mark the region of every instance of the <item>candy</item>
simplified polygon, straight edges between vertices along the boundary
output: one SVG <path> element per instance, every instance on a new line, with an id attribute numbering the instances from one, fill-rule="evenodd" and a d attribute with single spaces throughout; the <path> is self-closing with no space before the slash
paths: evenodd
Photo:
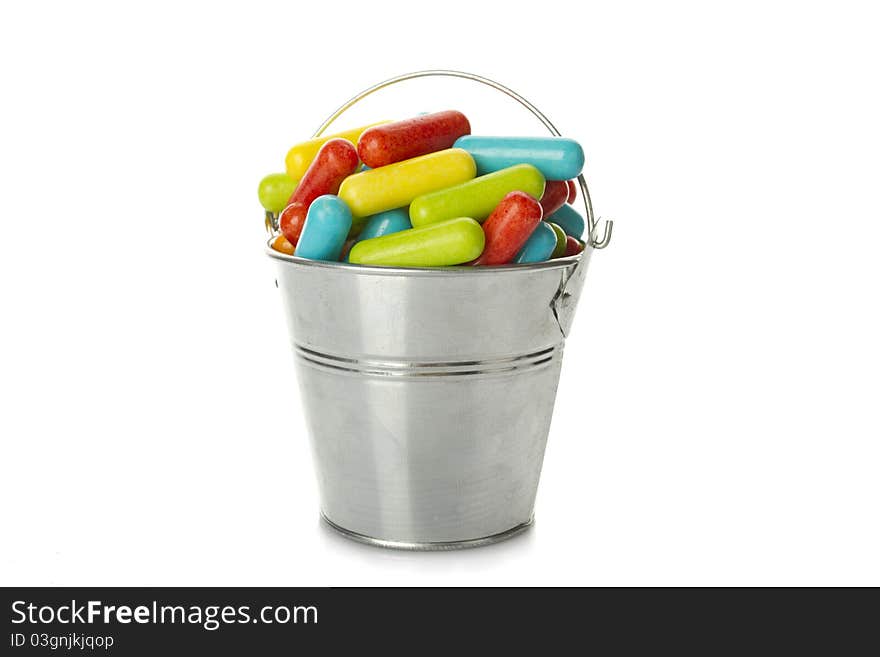
<path id="1" fill-rule="evenodd" d="M 548 224 L 553 230 L 556 236 L 556 245 L 551 255 L 551 259 L 564 256 L 566 250 L 567 236 L 563 229 L 557 223 L 548 222 Z"/>
<path id="2" fill-rule="evenodd" d="M 347 239 L 344 243 L 340 255 L 340 260 L 343 262 L 348 262 L 348 255 L 351 249 L 356 242 L 356 240 L 352 239 Z"/>
<path id="3" fill-rule="evenodd" d="M 386 122 L 379 122 L 335 134 L 307 140 L 291 148 L 287 154 L 285 161 L 287 174 L 294 180 L 298 180 L 302 178 L 323 145 L 332 139 L 345 139 L 355 145 L 363 132 L 369 128 Z"/>
<path id="4" fill-rule="evenodd" d="M 279 228 L 282 233 L 291 244 L 295 245 L 298 239 L 305 221 L 305 216 L 307 212 L 302 203 L 287 205 L 279 216 Z"/>
<path id="5" fill-rule="evenodd" d="M 547 180 L 543 194 L 540 200 L 544 215 L 548 217 L 561 207 L 567 200 L 569 193 L 569 189 L 566 181 Z"/>
<path id="6" fill-rule="evenodd" d="M 576 181 L 572 179 L 566 181 L 568 188 L 568 194 L 567 203 L 571 204 L 576 200 L 577 196 L 577 188 Z"/>
<path id="7" fill-rule="evenodd" d="M 584 154 L 580 145 L 574 140 L 560 137 L 489 137 L 468 135 L 460 138 L 455 142 L 455 147 L 465 149 L 473 156 L 480 174 L 495 171 L 521 163 L 527 163 L 537 167 L 546 178 L 552 180 L 565 180 L 579 175 L 584 165 Z"/>
<path id="8" fill-rule="evenodd" d="M 351 212 L 346 204 L 336 196 L 330 195 L 323 195 L 312 202 L 309 208 L 304 226 L 295 250 L 294 256 L 317 260 L 338 261 L 352 222 Z"/>
<path id="9" fill-rule="evenodd" d="M 479 223 L 470 218 L 460 217 L 418 228 L 414 228 L 362 241 L 355 244 L 349 255 L 349 261 L 356 264 L 410 267 L 434 267 L 454 265 L 472 261 L 480 255 L 485 243 L 484 233 Z"/>
<path id="10" fill-rule="evenodd" d="M 584 243 L 577 239 L 571 236 L 566 236 L 566 248 L 564 254 L 565 257 L 576 255 L 583 251 L 584 247 Z"/>
<path id="11" fill-rule="evenodd" d="M 413 199 L 424 194 L 455 185 L 474 178 L 476 167 L 470 155 L 461 149 L 447 149 L 352 175 L 344 180 L 339 190 L 339 195 L 350 207 L 355 218 L 363 217 L 409 205 Z"/>
<path id="12" fill-rule="evenodd" d="M 541 205 L 532 197 L 522 191 L 513 191 L 506 195 L 483 223 L 483 230 L 485 234 L 485 247 L 482 254 L 474 264 L 479 265 L 500 265 L 509 263 L 515 256 L 541 221 L 542 215 Z"/>
<path id="13" fill-rule="evenodd" d="M 410 218 L 412 225 L 416 227 L 456 217 L 470 217 L 479 221 L 485 220 L 506 195 L 512 191 L 522 191 L 539 200 L 544 192 L 544 178 L 536 168 L 527 164 L 522 164 L 476 178 L 460 184 L 420 196 L 412 201 L 410 208 Z"/>
<path id="14" fill-rule="evenodd" d="M 364 219 L 364 223 L 361 227 L 356 239 L 352 241 L 352 245 L 357 242 L 412 228 L 409 219 L 408 212 L 408 208 L 396 208 Z M 351 247 L 344 251 L 343 260 L 347 261 L 347 254 Z M 355 228 L 351 229 L 354 233 Z"/>
<path id="15" fill-rule="evenodd" d="M 295 248 L 283 235 L 279 235 L 271 242 L 271 248 L 279 252 L 289 255 L 294 255 Z"/>
<path id="16" fill-rule="evenodd" d="M 374 215 L 369 218 L 358 237 L 358 241 L 374 238 L 412 228 L 409 219 L 407 208 L 398 208 Z"/>
<path id="17" fill-rule="evenodd" d="M 546 218 L 547 220 L 557 224 L 568 234 L 578 239 L 582 237 L 585 227 L 585 223 L 583 218 L 572 206 L 565 204 L 551 216 Z"/>
<path id="18" fill-rule="evenodd" d="M 273 213 L 280 213 L 286 206 L 297 185 L 298 184 L 285 173 L 274 173 L 268 175 L 261 180 L 258 189 L 258 194 L 259 200 L 264 209 Z"/>
<path id="19" fill-rule="evenodd" d="M 372 127 L 363 132 L 357 144 L 358 153 L 362 161 L 371 168 L 375 168 L 434 152 L 450 148 L 459 137 L 470 134 L 470 125 L 467 118 L 460 112 L 451 110 L 429 114 L 425 114 L 413 118 Z"/>
<path id="20" fill-rule="evenodd" d="M 279 219 L 279 227 L 287 239 L 292 243 L 297 243 L 310 205 L 319 196 L 336 194 L 343 180 L 354 172 L 359 163 L 355 147 L 352 143 L 344 139 L 339 138 L 329 140 L 323 145 L 300 181 Z"/>
<path id="21" fill-rule="evenodd" d="M 517 264 L 539 262 L 548 260 L 553 252 L 557 242 L 555 233 L 548 223 L 541 221 L 532 234 L 512 261 Z"/>

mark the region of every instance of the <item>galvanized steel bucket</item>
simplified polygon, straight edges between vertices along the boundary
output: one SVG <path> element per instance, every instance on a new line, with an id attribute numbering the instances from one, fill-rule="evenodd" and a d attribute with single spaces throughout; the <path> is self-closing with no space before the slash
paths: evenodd
<path id="1" fill-rule="evenodd" d="M 559 379 L 564 341 L 569 332 L 591 254 L 609 243 L 612 222 L 607 222 L 602 240 L 595 240 L 596 223 L 583 177 L 579 179 L 588 219 L 587 246 L 581 255 L 528 265 L 418 269 L 362 266 L 306 260 L 267 249 L 277 265 L 277 282 L 284 303 L 319 483 L 322 516 L 330 526 L 349 538 L 377 545 L 405 549 L 450 549 L 494 543 L 529 528 Z M 560 134 L 536 108 L 509 89 L 479 76 L 453 71 L 421 71 L 382 82 L 351 99 L 323 124 L 315 137 L 356 101 L 392 83 L 432 75 L 464 77 L 499 89 L 530 109 L 556 135 Z M 277 232 L 276 217 L 267 217 L 267 226 Z"/>

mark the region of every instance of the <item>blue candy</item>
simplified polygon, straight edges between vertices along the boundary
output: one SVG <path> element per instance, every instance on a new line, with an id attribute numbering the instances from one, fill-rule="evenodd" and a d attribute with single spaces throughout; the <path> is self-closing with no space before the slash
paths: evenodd
<path id="1" fill-rule="evenodd" d="M 585 232 L 585 222 L 582 216 L 571 206 L 567 204 L 563 204 L 561 208 L 545 219 L 560 226 L 566 234 L 580 240 Z"/>
<path id="2" fill-rule="evenodd" d="M 513 263 L 521 264 L 525 263 L 540 262 L 548 260 L 552 254 L 557 244 L 556 234 L 552 228 L 546 222 L 541 221 L 521 249 L 514 258 Z"/>
<path id="3" fill-rule="evenodd" d="M 412 228 L 409 218 L 408 211 L 408 207 L 394 209 L 373 215 L 367 218 L 366 223 L 355 241 L 355 243 L 368 239 L 405 230 Z M 348 263 L 348 254 L 343 260 Z"/>
<path id="4" fill-rule="evenodd" d="M 356 241 L 360 241 L 412 228 L 409 218 L 408 207 L 403 207 L 376 214 L 370 217 L 358 237 Z"/>
<path id="5" fill-rule="evenodd" d="M 352 214 L 346 203 L 336 196 L 332 195 L 326 195 L 316 198 L 309 207 L 303 229 L 295 250 L 294 255 L 299 257 L 317 260 L 338 261 L 343 245 L 352 225 Z"/>
<path id="6" fill-rule="evenodd" d="M 547 180 L 566 180 L 575 178 L 581 173 L 585 159 L 581 146 L 575 140 L 559 137 L 494 137 L 468 135 L 460 137 L 455 143 L 454 147 L 463 149 L 470 153 L 475 161 L 478 175 L 497 171 L 517 164 L 528 163 L 538 168 Z"/>

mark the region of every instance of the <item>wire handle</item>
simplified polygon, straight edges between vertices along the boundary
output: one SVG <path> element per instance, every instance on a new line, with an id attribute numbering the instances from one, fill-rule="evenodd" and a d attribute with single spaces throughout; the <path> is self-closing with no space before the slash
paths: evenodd
<path id="1" fill-rule="evenodd" d="M 480 83 L 500 91 L 530 111 L 548 130 L 553 136 L 562 136 L 560 132 L 540 110 L 525 98 L 511 89 L 491 79 L 471 73 L 459 71 L 438 69 L 440 70 L 424 70 L 403 74 L 378 83 L 362 91 L 351 98 L 333 112 L 314 133 L 313 138 L 320 137 L 334 121 L 354 105 L 377 91 L 398 83 L 424 77 L 451 77 L 469 80 Z M 596 239 L 598 223 L 593 211 L 591 197 L 583 174 L 579 174 L 578 180 L 586 212 L 589 227 L 588 244 L 595 249 L 605 248 L 610 243 L 613 227 L 613 220 L 605 220 L 601 239 Z"/>

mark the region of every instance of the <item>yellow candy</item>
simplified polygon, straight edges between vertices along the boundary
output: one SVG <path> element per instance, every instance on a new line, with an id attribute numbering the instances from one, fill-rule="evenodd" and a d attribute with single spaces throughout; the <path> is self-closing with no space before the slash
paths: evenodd
<path id="1" fill-rule="evenodd" d="M 314 159 L 323 144 L 331 139 L 338 138 L 346 139 L 356 146 L 361 134 L 370 127 L 389 122 L 387 121 L 380 122 L 334 134 L 308 140 L 292 147 L 287 154 L 285 161 L 287 174 L 294 180 L 300 180 Z"/>
<path id="2" fill-rule="evenodd" d="M 338 194 L 349 206 L 354 217 L 364 217 L 408 205 L 416 197 L 473 179 L 477 173 L 473 158 L 465 150 L 453 148 L 428 154 L 352 175 L 343 181 Z"/>

